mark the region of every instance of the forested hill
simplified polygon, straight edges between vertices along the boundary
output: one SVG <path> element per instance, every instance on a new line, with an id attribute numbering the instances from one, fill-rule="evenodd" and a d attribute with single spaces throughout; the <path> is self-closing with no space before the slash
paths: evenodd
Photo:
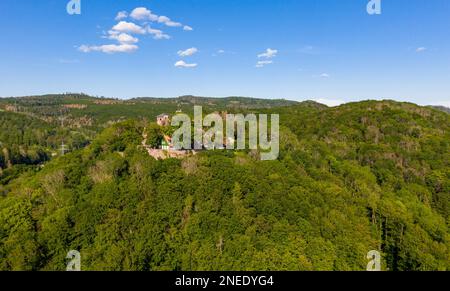
<path id="1" fill-rule="evenodd" d="M 25 173 L 4 186 L 4 197 L 0 198 L 0 270 L 64 270 L 68 250 L 81 251 L 83 270 L 366 270 L 368 251 L 377 249 L 382 253 L 382 270 L 450 270 L 450 115 L 434 109 L 405 103 L 368 101 L 329 108 L 310 103 L 267 109 L 251 109 L 256 112 L 279 113 L 281 117 L 280 158 L 274 161 L 259 161 L 257 152 L 207 151 L 182 159 L 153 160 L 140 146 L 145 122 L 132 120 L 114 124 L 99 134 L 89 146 L 54 159 L 37 171 Z"/>

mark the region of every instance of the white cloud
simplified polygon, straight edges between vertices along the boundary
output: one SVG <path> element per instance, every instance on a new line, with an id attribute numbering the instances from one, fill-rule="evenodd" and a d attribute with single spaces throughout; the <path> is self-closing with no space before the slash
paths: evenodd
<path id="1" fill-rule="evenodd" d="M 257 55 L 258 58 L 271 59 L 277 56 L 278 50 L 274 49 L 268 48 L 265 52 Z M 273 61 L 271 60 L 264 60 L 262 61 L 258 61 L 256 65 L 257 68 L 261 68 L 265 66 L 273 63 Z"/>
<path id="2" fill-rule="evenodd" d="M 128 17 L 128 15 L 127 11 L 120 11 L 117 15 L 115 19 L 117 21 L 119 21 Z"/>
<path id="3" fill-rule="evenodd" d="M 91 47 L 86 45 L 80 45 L 82 46 L 78 47 L 78 50 L 82 52 L 87 53 L 91 51 Z"/>
<path id="4" fill-rule="evenodd" d="M 117 40 L 119 43 L 124 44 L 129 44 L 136 43 L 140 40 L 139 39 L 128 34 L 124 33 L 118 33 L 115 31 L 110 31 L 110 35 L 108 38 L 113 40 Z"/>
<path id="5" fill-rule="evenodd" d="M 163 31 L 156 29 L 154 29 L 147 25 L 146 30 L 149 34 L 153 35 L 153 38 L 157 40 L 166 39 L 170 39 L 171 37 L 163 32 Z"/>
<path id="6" fill-rule="evenodd" d="M 416 49 L 416 53 L 419 53 L 424 52 L 428 49 L 424 47 L 420 47 Z"/>
<path id="7" fill-rule="evenodd" d="M 157 21 L 158 19 L 158 15 L 153 14 L 151 11 L 144 7 L 140 7 L 136 8 L 131 12 L 130 17 L 136 20 L 142 20 Z"/>
<path id="8" fill-rule="evenodd" d="M 160 23 L 162 23 L 166 25 L 166 26 L 173 27 L 181 27 L 182 25 L 181 23 L 175 22 L 173 21 L 169 18 L 165 16 L 159 16 L 158 21 Z"/>
<path id="9" fill-rule="evenodd" d="M 149 22 L 159 23 L 171 27 L 182 27 L 183 30 L 188 31 L 193 31 L 192 27 L 173 21 L 168 17 L 155 15 L 148 9 L 144 7 L 137 7 L 130 13 L 123 11 L 118 12 L 115 18 L 118 23 L 111 28 L 108 32 L 104 32 L 102 38 L 118 41 L 118 44 L 92 45 L 83 45 L 78 47 L 78 50 L 86 53 L 95 51 L 107 53 L 132 52 L 140 48 L 136 45 L 139 41 L 139 39 L 133 35 L 151 35 L 156 40 L 170 39 L 171 37 L 161 30 L 150 27 Z M 196 66 L 196 64 L 191 64 L 181 63 L 177 66 L 192 67 Z M 124 21 L 124 19 L 129 18 L 139 21 L 140 25 L 132 22 Z M 185 52 L 186 56 L 192 55 L 198 52 L 194 47 L 195 51 L 189 51 Z"/>
<path id="10" fill-rule="evenodd" d="M 265 50 L 267 51 L 258 55 L 258 58 L 271 58 L 276 57 L 276 56 L 278 52 L 278 50 L 274 49 L 267 48 L 269 49 Z"/>
<path id="11" fill-rule="evenodd" d="M 193 68 L 197 67 L 197 64 L 196 63 L 192 63 L 190 64 L 185 62 L 181 60 L 177 62 L 176 62 L 174 66 L 176 67 L 183 68 Z"/>
<path id="12" fill-rule="evenodd" d="M 324 78 L 329 78 L 330 76 L 330 75 L 326 73 L 323 73 L 319 75 L 319 77 Z"/>
<path id="13" fill-rule="evenodd" d="M 224 50 L 225 49 L 220 49 L 218 50 L 211 55 L 214 57 L 216 57 L 220 55 L 228 54 L 235 55 L 236 53 L 236 52 Z"/>
<path id="14" fill-rule="evenodd" d="M 95 46 L 83 45 L 79 47 L 78 46 L 78 50 L 85 53 L 96 52 L 101 52 L 110 54 L 119 53 L 130 53 L 136 51 L 139 47 L 135 44 L 140 40 L 137 38 L 132 36 L 132 35 L 115 30 L 109 30 L 107 36 L 102 37 L 112 40 L 116 40 L 120 44 L 114 44 L 98 45 L 100 46 L 94 45 Z"/>
<path id="15" fill-rule="evenodd" d="M 121 33 L 118 31 L 113 30 L 109 30 L 108 33 L 110 35 L 117 35 Z M 107 37 L 102 37 L 105 38 L 109 38 Z M 104 34 L 106 33 L 104 32 L 103 32 Z"/>
<path id="16" fill-rule="evenodd" d="M 264 61 L 258 61 L 256 65 L 257 68 L 261 68 L 265 66 L 266 65 L 272 64 L 274 62 L 271 60 L 268 60 Z"/>
<path id="17" fill-rule="evenodd" d="M 313 55 L 317 55 L 321 53 L 319 52 L 317 48 L 310 45 L 305 45 L 307 46 L 304 46 L 298 50 L 299 53 L 304 54 Z"/>
<path id="18" fill-rule="evenodd" d="M 183 51 L 182 50 L 178 51 L 178 55 L 181 57 L 186 57 L 191 56 L 197 53 L 198 51 L 198 49 L 194 47 L 187 49 Z"/>
<path id="19" fill-rule="evenodd" d="M 178 22 L 172 21 L 169 17 L 165 16 L 159 16 L 155 14 L 150 10 L 144 7 L 137 7 L 139 8 L 135 8 L 130 14 L 130 17 L 136 20 L 142 21 L 146 21 L 157 22 L 165 25 L 171 27 L 183 27 L 183 30 L 187 31 L 191 31 L 194 29 L 188 25 L 184 25 Z"/>
<path id="20" fill-rule="evenodd" d="M 87 53 L 95 51 L 111 54 L 116 53 L 130 53 L 136 51 L 138 48 L 138 46 L 130 44 L 118 44 L 120 45 L 113 44 L 109 44 L 107 45 L 95 46 L 91 46 L 83 45 L 78 48 L 81 52 Z"/>
<path id="21" fill-rule="evenodd" d="M 313 101 L 323 104 L 324 104 L 330 107 L 335 107 L 343 104 L 346 103 L 345 101 L 341 100 L 332 99 L 328 99 L 320 98 Z"/>
<path id="22" fill-rule="evenodd" d="M 138 25 L 132 22 L 120 21 L 119 23 L 115 25 L 112 29 L 119 32 L 128 33 L 140 34 L 144 34 L 146 33 L 145 29 Z"/>

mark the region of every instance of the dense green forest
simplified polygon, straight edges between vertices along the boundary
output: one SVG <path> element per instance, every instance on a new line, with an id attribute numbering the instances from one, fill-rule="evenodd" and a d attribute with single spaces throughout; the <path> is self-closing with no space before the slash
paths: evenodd
<path id="1" fill-rule="evenodd" d="M 21 171 L 0 185 L 0 270 L 65 270 L 67 251 L 78 250 L 81 254 L 83 270 L 365 270 L 368 261 L 366 255 L 371 250 L 381 251 L 383 270 L 450 270 L 450 114 L 431 108 L 389 101 L 372 101 L 353 103 L 331 108 L 313 102 L 260 104 L 254 107 L 244 105 L 247 99 L 218 99 L 214 105 L 207 99 L 172 99 L 166 104 L 159 99 L 140 100 L 153 110 L 146 113 L 139 105 L 99 104 L 98 99 L 80 95 L 75 97 L 84 101 L 67 100 L 67 104 L 87 102 L 89 107 L 68 110 L 74 120 L 82 116 L 98 119 L 86 127 L 73 124 L 72 130 L 59 128 L 55 120 L 46 120 L 45 112 L 33 109 L 45 100 L 50 103 L 42 106 L 62 106 L 56 97 L 34 99 L 35 105 L 23 103 L 21 109 L 14 113 L 0 112 L 0 140 L 4 148 L 23 147 L 22 152 L 31 157 L 35 148 L 54 149 L 59 145 L 59 131 L 66 130 L 84 139 L 73 139 L 73 150 L 63 156 L 38 158 L 40 166 L 30 171 Z M 274 161 L 260 161 L 256 151 L 207 151 L 181 159 L 154 160 L 141 146 L 143 132 L 157 114 L 181 109 L 186 112 L 199 102 L 207 107 L 207 111 L 221 110 L 262 113 L 280 113 L 280 157 Z M 36 164 L 31 160 L 14 163 L 28 165 Z M 0 159 L 4 169 L 8 169 L 4 155 Z M 111 109 L 110 117 L 104 106 Z M 13 104 L 10 99 L 1 102 Z"/>
<path id="2" fill-rule="evenodd" d="M 61 127 L 56 124 L 50 124 L 39 119 L 30 116 L 17 113 L 2 111 L 0 114 L 0 194 L 2 190 L 2 186 L 25 171 L 31 170 L 50 159 L 51 157 L 59 154 L 59 149 L 64 141 L 67 151 L 72 150 L 80 149 L 86 146 L 89 142 L 89 137 L 95 136 L 91 133 L 81 130 L 76 131 Z"/>

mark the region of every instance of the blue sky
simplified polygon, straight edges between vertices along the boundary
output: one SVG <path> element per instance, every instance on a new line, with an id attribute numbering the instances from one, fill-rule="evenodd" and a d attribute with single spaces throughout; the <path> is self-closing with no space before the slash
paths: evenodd
<path id="1" fill-rule="evenodd" d="M 330 104 L 366 99 L 392 99 L 423 104 L 441 104 L 450 106 L 450 0 L 381 0 L 382 15 L 369 15 L 366 10 L 367 0 L 113 0 L 81 0 L 81 15 L 69 15 L 66 11 L 67 0 L 0 0 L 0 97 L 69 92 L 83 92 L 94 95 L 123 98 L 145 96 L 166 97 L 190 94 L 204 96 L 244 96 L 298 100 L 314 99 Z M 117 19 L 120 11 L 127 12 Z"/>

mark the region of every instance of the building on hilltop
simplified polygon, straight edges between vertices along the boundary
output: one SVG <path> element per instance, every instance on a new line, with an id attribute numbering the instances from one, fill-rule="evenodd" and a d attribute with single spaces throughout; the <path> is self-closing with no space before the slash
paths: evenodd
<path id="1" fill-rule="evenodd" d="M 170 116 L 167 114 L 161 114 L 157 116 L 157 124 L 160 126 L 166 126 L 170 125 Z"/>

